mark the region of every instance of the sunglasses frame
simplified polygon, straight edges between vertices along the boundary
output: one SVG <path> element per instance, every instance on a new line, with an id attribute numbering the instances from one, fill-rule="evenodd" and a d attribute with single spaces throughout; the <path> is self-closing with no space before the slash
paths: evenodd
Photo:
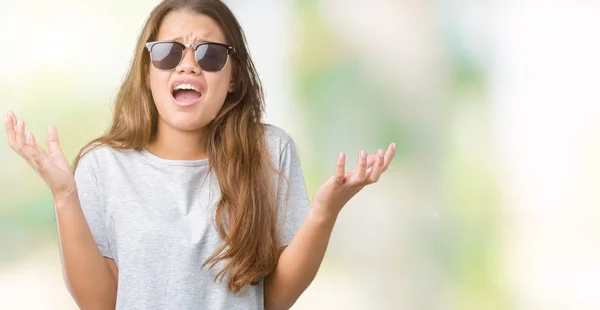
<path id="1" fill-rule="evenodd" d="M 176 69 L 180 65 L 183 60 L 185 56 L 185 49 L 190 48 L 194 49 L 194 58 L 196 58 L 196 54 L 197 50 L 200 46 L 209 44 L 222 46 L 227 49 L 227 58 L 225 63 L 221 69 L 216 71 L 208 71 L 203 69 L 200 65 L 197 58 L 196 62 L 201 69 L 208 72 L 218 72 L 222 70 L 226 66 L 229 61 L 230 56 L 236 51 L 233 46 L 221 43 L 205 41 L 195 44 L 185 44 L 177 41 L 171 40 L 163 40 L 159 41 L 146 42 L 145 46 L 149 53 L 150 61 L 153 62 L 152 57 L 152 48 L 156 45 L 162 43 L 171 43 L 178 44 L 184 47 L 181 58 L 178 63 L 174 68 L 170 69 L 158 69 L 167 71 Z"/>

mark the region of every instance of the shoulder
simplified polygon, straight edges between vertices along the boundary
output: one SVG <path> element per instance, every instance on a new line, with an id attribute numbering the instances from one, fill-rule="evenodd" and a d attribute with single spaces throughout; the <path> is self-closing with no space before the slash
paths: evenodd
<path id="1" fill-rule="evenodd" d="M 284 146 L 293 141 L 292 137 L 283 129 L 274 125 L 268 124 L 264 124 L 265 130 L 265 138 L 268 143 L 272 144 L 276 144 Z"/>
<path id="2" fill-rule="evenodd" d="M 129 160 L 135 156 L 139 156 L 138 152 L 134 150 L 124 150 L 118 149 L 102 144 L 93 144 L 84 148 L 78 163 L 77 168 L 82 167 L 92 170 L 96 170 L 104 168 L 108 165 Z"/>
<path id="3" fill-rule="evenodd" d="M 296 147 L 294 139 L 283 129 L 274 125 L 269 124 L 265 124 L 265 139 L 267 147 L 270 153 L 277 157 L 281 157 L 282 154 L 287 152 L 294 151 Z"/>
<path id="4" fill-rule="evenodd" d="M 294 139 L 283 129 L 273 125 L 265 124 L 265 137 L 267 148 L 272 159 L 276 166 L 281 167 L 297 161 L 298 157 L 296 146 Z"/>

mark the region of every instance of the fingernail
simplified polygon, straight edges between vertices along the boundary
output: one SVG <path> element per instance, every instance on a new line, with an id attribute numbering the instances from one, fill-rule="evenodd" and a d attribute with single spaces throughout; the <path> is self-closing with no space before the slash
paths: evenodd
<path id="1" fill-rule="evenodd" d="M 31 132 L 27 132 L 26 137 L 27 140 L 30 140 L 31 136 Z"/>
<path id="2" fill-rule="evenodd" d="M 18 120 L 17 123 L 17 127 L 19 127 L 20 128 L 23 122 L 22 120 Z"/>
<path id="3" fill-rule="evenodd" d="M 342 152 L 343 153 L 339 153 L 338 158 L 339 160 L 343 160 L 344 158 L 344 153 Z"/>
<path id="4" fill-rule="evenodd" d="M 4 120 L 6 124 L 7 122 L 8 124 L 9 120 L 10 117 L 8 113 L 6 114 Z"/>
<path id="5" fill-rule="evenodd" d="M 379 157 L 384 157 L 384 154 L 382 149 L 379 149 L 378 152 Z"/>
<path id="6" fill-rule="evenodd" d="M 392 143 L 392 150 L 394 150 L 395 152 L 396 148 L 396 143 Z"/>
<path id="7" fill-rule="evenodd" d="M 365 157 L 366 159 L 366 152 L 365 150 L 361 150 L 360 153 L 360 157 L 364 159 Z"/>

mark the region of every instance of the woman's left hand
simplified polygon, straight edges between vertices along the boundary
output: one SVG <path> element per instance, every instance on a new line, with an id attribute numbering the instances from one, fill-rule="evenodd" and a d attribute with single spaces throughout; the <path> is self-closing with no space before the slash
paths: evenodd
<path id="1" fill-rule="evenodd" d="M 363 188 L 367 185 L 377 182 L 382 173 L 387 169 L 394 156 L 396 145 L 391 143 L 384 155 L 383 149 L 379 149 L 376 154 L 367 155 L 363 149 L 360 153 L 357 166 L 351 172 L 345 172 L 345 153 L 339 153 L 334 175 L 330 177 L 327 181 L 320 186 L 313 199 L 313 208 L 317 208 L 319 212 L 323 212 L 325 215 L 336 217 L 346 203 Z"/>

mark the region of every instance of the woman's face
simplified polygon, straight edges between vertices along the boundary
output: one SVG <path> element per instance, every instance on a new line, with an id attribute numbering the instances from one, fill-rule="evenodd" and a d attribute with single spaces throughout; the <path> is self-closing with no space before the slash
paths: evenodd
<path id="1" fill-rule="evenodd" d="M 195 58 L 195 51 L 191 48 L 185 48 L 184 58 L 176 68 L 171 70 L 159 70 L 151 64 L 149 66 L 148 81 L 155 104 L 159 114 L 159 128 L 166 126 L 178 131 L 194 131 L 202 129 L 215 118 L 223 105 L 228 92 L 232 90 L 232 66 L 230 58 L 222 70 L 217 72 L 209 72 L 202 70 Z M 226 44 L 225 37 L 217 23 L 208 16 L 198 14 L 185 10 L 170 12 L 163 20 L 157 35 L 156 41 L 172 40 L 187 44 L 195 44 L 206 41 Z M 179 84 L 188 84 L 194 86 L 199 92 L 188 90 L 175 90 Z"/>

